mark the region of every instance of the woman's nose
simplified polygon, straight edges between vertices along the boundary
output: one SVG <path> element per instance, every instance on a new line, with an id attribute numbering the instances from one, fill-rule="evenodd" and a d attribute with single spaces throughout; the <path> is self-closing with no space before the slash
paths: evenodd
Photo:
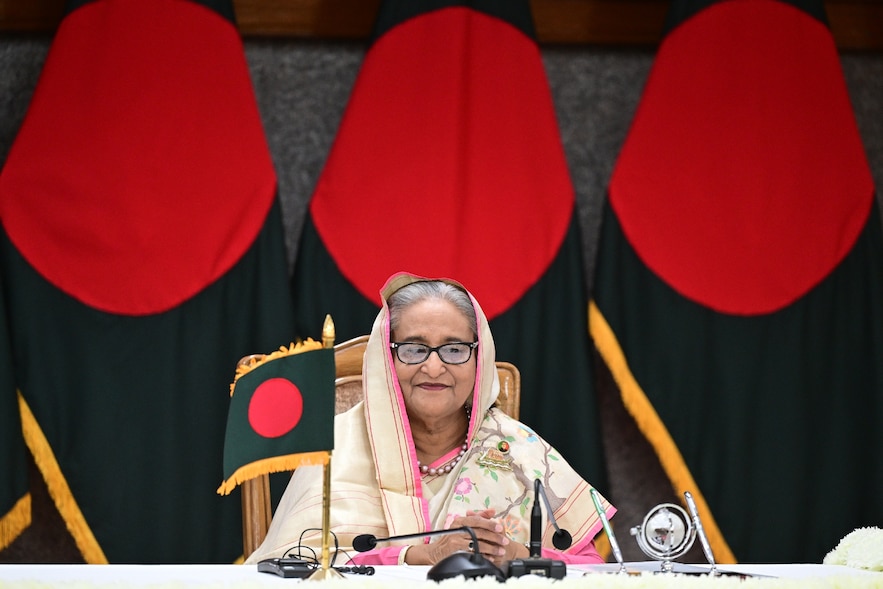
<path id="1" fill-rule="evenodd" d="M 422 363 L 422 367 L 426 370 L 428 374 L 433 375 L 440 374 L 446 369 L 445 364 L 440 357 L 437 350 L 431 352 L 428 358 Z"/>

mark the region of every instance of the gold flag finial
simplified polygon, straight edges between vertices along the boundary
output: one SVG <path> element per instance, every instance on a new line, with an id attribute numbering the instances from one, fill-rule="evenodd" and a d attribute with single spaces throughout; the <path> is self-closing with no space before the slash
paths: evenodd
<path id="1" fill-rule="evenodd" d="M 324 348 L 333 348 L 335 339 L 336 336 L 334 323 L 329 313 L 327 314 L 323 324 L 322 333 L 322 342 Z"/>
<path id="2" fill-rule="evenodd" d="M 344 579 L 343 575 L 330 565 L 330 508 L 331 454 L 329 450 L 329 460 L 325 462 L 323 469 L 323 504 L 322 527 L 322 541 L 320 566 L 306 579 L 320 581 L 334 579 Z M 322 344 L 325 349 L 333 348 L 336 335 L 334 323 L 331 316 L 327 313 L 322 330 Z"/>

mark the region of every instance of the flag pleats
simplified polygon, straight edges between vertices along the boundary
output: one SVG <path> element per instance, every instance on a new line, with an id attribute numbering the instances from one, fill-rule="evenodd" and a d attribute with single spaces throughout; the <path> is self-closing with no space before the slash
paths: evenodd
<path id="1" fill-rule="evenodd" d="M 701 492 L 697 491 L 698 487 L 674 440 L 629 368 L 628 362 L 612 330 L 605 320 L 596 303 L 592 300 L 589 307 L 590 332 L 599 353 L 609 369 L 619 389 L 624 405 L 634 419 L 638 428 L 654 449 L 666 474 L 676 489 L 690 490 L 701 512 L 706 514 L 703 524 L 709 543 L 720 562 L 734 562 L 735 558 L 720 531 Z"/>
<path id="2" fill-rule="evenodd" d="M 28 446 L 45 460 L 38 462 L 63 519 L 76 538 L 87 562 L 103 562 L 88 537 L 95 537 L 108 562 L 231 562 L 241 551 L 241 514 L 237 502 L 214 497 L 221 470 L 230 381 L 239 359 L 256 351 L 269 349 L 290 338 L 290 305 L 280 211 L 277 203 L 256 243 L 233 270 L 190 301 L 167 312 L 146 317 L 117 316 L 86 307 L 44 281 L 6 240 L 3 264 L 4 275 L 14 277 L 16 287 L 8 298 L 19 388 L 34 417 L 26 432 L 38 426 L 44 435 Z M 188 522 L 188 534 L 179 533 L 183 522 Z"/>
<path id="3" fill-rule="evenodd" d="M 6 315 L 5 280 L 0 273 L 0 472 L 4 473 L 0 481 L 0 552 L 6 548 L 19 537 L 22 532 L 29 527 L 32 521 L 32 499 L 28 487 L 28 476 L 26 458 L 27 450 L 21 435 L 22 426 L 19 415 L 14 374 L 14 364 Z"/>
<path id="4" fill-rule="evenodd" d="M 715 530 L 716 554 L 750 562 L 816 562 L 846 531 L 880 519 L 881 504 L 870 497 L 883 481 L 877 474 L 880 458 L 863 452 L 883 440 L 876 425 L 883 416 L 876 399 L 883 384 L 883 369 L 879 361 L 883 343 L 883 259 L 879 209 L 875 207 L 855 247 L 835 270 L 805 296 L 778 312 L 751 318 L 722 314 L 681 297 L 645 266 L 625 240 L 609 207 L 605 211 L 590 328 L 598 348 L 619 386 L 624 403 L 655 450 L 676 492 L 688 491 L 703 497 L 709 511 L 702 511 L 707 529 Z M 832 500 L 838 504 L 837 518 L 813 518 L 806 515 L 824 512 Z M 771 526 L 806 531 L 786 538 L 768 533 Z M 835 500 L 820 479 L 839 481 Z"/>

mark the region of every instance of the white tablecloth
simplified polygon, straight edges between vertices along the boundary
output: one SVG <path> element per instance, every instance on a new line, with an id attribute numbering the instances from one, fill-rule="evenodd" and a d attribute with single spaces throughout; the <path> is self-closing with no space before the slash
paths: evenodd
<path id="1" fill-rule="evenodd" d="M 615 574 L 619 566 L 610 564 L 590 567 L 569 566 L 565 580 L 553 581 L 532 575 L 509 579 L 504 585 L 528 588 L 553 586 L 557 589 L 578 589 L 631 588 L 665 589 L 671 587 L 760 589 L 865 588 L 883 589 L 883 574 L 844 567 L 812 564 L 754 565 L 747 564 L 718 567 L 723 570 L 763 576 L 743 579 L 735 576 L 711 577 L 704 575 L 668 575 L 657 573 L 659 563 L 627 563 L 628 568 L 637 574 L 623 575 Z M 313 583 L 317 581 L 283 578 L 258 571 L 255 565 L 44 565 L 10 564 L 0 566 L 0 588 L 99 587 L 145 587 L 170 588 L 205 586 L 226 588 L 275 587 L 297 583 Z M 377 567 L 373 576 L 345 574 L 343 579 L 320 581 L 324 586 L 363 589 L 407 587 L 484 589 L 501 585 L 490 577 L 465 582 L 461 577 L 437 583 L 425 579 L 429 567 L 409 566 Z M 694 565 L 707 569 L 707 565 Z"/>

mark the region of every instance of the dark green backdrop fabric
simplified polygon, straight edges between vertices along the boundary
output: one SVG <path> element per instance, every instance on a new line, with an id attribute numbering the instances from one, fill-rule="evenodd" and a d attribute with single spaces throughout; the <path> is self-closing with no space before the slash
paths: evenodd
<path id="1" fill-rule="evenodd" d="M 699 487 L 680 490 L 702 491 L 735 557 L 741 562 L 818 562 L 851 530 L 883 522 L 883 457 L 871 450 L 883 444 L 883 313 L 883 251 L 879 212 L 875 207 L 860 241 L 841 266 L 802 299 L 776 313 L 754 317 L 739 317 L 718 313 L 682 298 L 643 265 L 622 235 L 615 216 L 606 208 L 594 298 L 618 339 L 632 372 L 668 429 Z"/>
<path id="2" fill-rule="evenodd" d="M 31 521 L 29 502 L 27 468 L 25 454 L 26 450 L 23 439 L 14 376 L 13 359 L 6 316 L 5 291 L 5 281 L 0 273 L 0 472 L 4 473 L 0 485 L 0 551 L 8 546 Z"/>

